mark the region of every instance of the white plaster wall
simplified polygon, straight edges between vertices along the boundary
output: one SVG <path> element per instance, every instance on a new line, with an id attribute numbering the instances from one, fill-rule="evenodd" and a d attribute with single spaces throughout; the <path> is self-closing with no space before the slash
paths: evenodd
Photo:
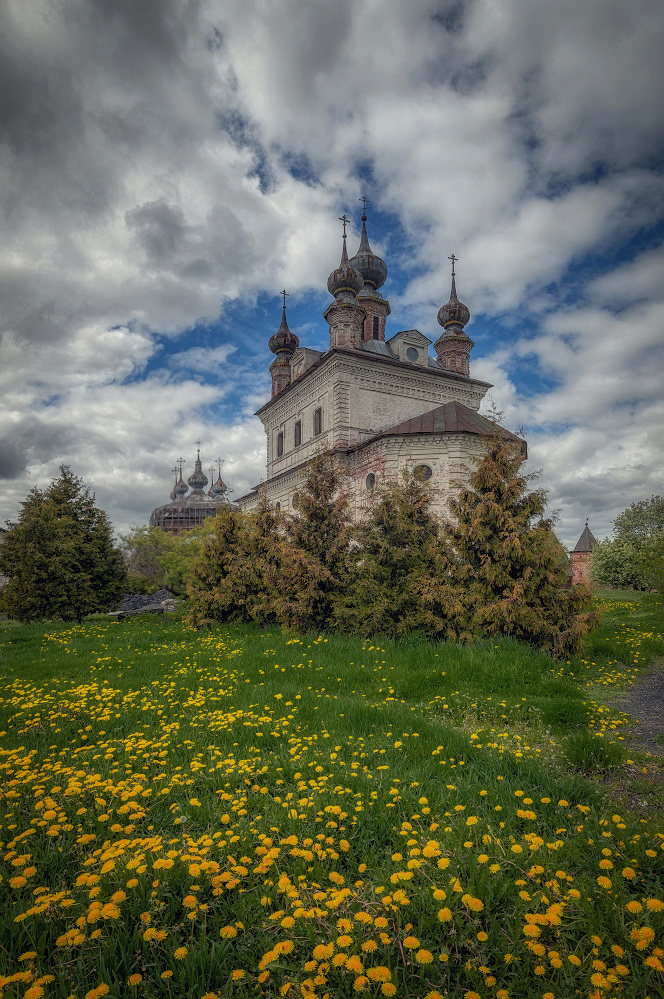
<path id="1" fill-rule="evenodd" d="M 421 415 L 445 403 L 456 400 L 476 411 L 487 390 L 485 386 L 458 380 L 419 364 L 399 366 L 381 361 L 366 352 L 333 352 L 317 370 L 306 373 L 299 379 L 261 415 L 267 433 L 267 480 L 311 458 L 322 450 L 352 445 L 413 417 Z M 313 438 L 313 413 L 318 406 L 323 409 L 323 434 Z M 299 418 L 302 422 L 302 445 L 294 447 L 294 426 Z M 277 458 L 277 433 L 284 432 L 284 454 Z"/>

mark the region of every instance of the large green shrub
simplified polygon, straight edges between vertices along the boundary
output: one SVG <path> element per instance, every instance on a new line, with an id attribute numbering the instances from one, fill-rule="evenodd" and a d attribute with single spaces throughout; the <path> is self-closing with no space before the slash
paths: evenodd
<path id="1" fill-rule="evenodd" d="M 108 610 L 118 602 L 124 590 L 126 574 L 123 556 L 114 543 L 110 522 L 106 514 L 97 508 L 94 496 L 69 467 L 62 465 L 58 476 L 45 491 L 35 487 L 23 503 L 18 522 L 10 524 L 0 551 L 0 573 L 9 576 L 9 582 L 0 595 L 0 606 L 11 618 L 23 622 L 55 618 L 67 621 L 80 621 L 87 614 Z"/>
<path id="2" fill-rule="evenodd" d="M 333 624 L 343 630 L 364 635 L 380 633 L 399 636 L 424 627 L 424 610 L 419 590 L 420 581 L 431 577 L 438 569 L 437 549 L 439 544 L 438 527 L 430 511 L 431 497 L 428 486 L 406 475 L 401 482 L 387 482 L 377 494 L 366 518 L 354 532 L 354 540 L 351 551 L 352 567 L 346 587 L 340 592 L 334 606 Z"/>
<path id="3" fill-rule="evenodd" d="M 544 490 L 528 490 L 528 478 L 520 473 L 524 457 L 518 445 L 497 435 L 486 437 L 484 455 L 470 477 L 470 484 L 450 505 L 455 520 L 445 526 L 443 536 L 448 552 L 447 565 L 421 592 L 430 612 L 432 629 L 448 637 L 510 635 L 556 653 L 568 653 L 576 649 L 596 618 L 590 611 L 591 593 L 583 586 L 569 587 L 567 563 L 564 552 L 548 522 L 542 520 L 546 499 Z"/>

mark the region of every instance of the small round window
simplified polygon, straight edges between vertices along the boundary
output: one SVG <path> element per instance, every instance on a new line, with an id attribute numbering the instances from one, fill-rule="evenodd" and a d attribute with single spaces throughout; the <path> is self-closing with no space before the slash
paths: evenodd
<path id="1" fill-rule="evenodd" d="M 366 476 L 365 483 L 366 487 L 368 491 L 374 490 L 376 479 L 375 473 L 370 473 Z"/>
<path id="2" fill-rule="evenodd" d="M 406 351 L 406 356 L 409 361 L 413 362 L 417 361 L 419 356 L 416 348 L 412 347 L 408 347 Z"/>
<path id="3" fill-rule="evenodd" d="M 421 464 L 414 467 L 413 473 L 416 480 L 421 482 L 426 481 L 430 479 L 432 475 L 432 471 L 431 467 L 425 464 Z"/>
<path id="4" fill-rule="evenodd" d="M 299 508 L 300 500 L 299 494 L 297 491 L 295 494 L 294 492 L 292 499 L 292 503 L 293 509 L 297 510 Z"/>

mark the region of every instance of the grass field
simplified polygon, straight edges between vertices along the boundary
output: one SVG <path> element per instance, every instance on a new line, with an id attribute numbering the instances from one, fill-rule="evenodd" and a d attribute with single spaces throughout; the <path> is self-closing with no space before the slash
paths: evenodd
<path id="1" fill-rule="evenodd" d="M 1 839 L 0 994 L 6 997 L 110 997 L 373 996 L 484 999 L 654 998 L 662 995 L 664 903 L 661 878 L 664 854 L 661 814 L 653 805 L 645 815 L 630 805 L 629 781 L 646 778 L 656 763 L 629 754 L 618 727 L 626 720 L 610 706 L 610 693 L 630 682 L 662 649 L 663 608 L 657 598 L 614 593 L 602 600 L 605 618 L 578 659 L 559 662 L 507 639 L 466 647 L 417 641 L 373 643 L 334 637 L 291 638 L 273 630 L 238 628 L 196 634 L 175 617 L 111 621 L 100 617 L 78 626 L 0 626 L 2 687 L 0 703 Z"/>

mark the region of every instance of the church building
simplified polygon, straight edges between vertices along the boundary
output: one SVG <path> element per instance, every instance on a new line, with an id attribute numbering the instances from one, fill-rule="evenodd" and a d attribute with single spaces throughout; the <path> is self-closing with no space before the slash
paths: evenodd
<path id="1" fill-rule="evenodd" d="M 270 503 L 285 512 L 295 512 L 309 461 L 323 451 L 336 453 L 355 517 L 370 504 L 372 492 L 386 478 L 397 478 L 404 468 L 430 483 L 434 499 L 433 510 L 440 515 L 447 513 L 447 502 L 468 479 L 475 457 L 481 455 L 484 435 L 498 428 L 477 412 L 490 384 L 471 377 L 469 358 L 473 343 L 465 330 L 471 314 L 457 296 L 454 254 L 450 298 L 437 312 L 442 332 L 434 344 L 435 358 L 429 354 L 430 340 L 416 329 L 400 331 L 386 340 L 386 320 L 392 309 L 381 291 L 389 273 L 386 264 L 369 246 L 365 203 L 359 249 L 349 260 L 346 243 L 347 218 L 343 215 L 343 240 L 340 264 L 329 276 L 328 289 L 333 299 L 323 315 L 329 326 L 330 348 L 321 352 L 302 345 L 287 324 L 285 291 L 281 325 L 268 344 L 276 358 L 271 365 L 272 397 L 257 412 L 267 434 L 267 473 L 265 481 L 235 501 L 242 510 L 253 509 L 262 493 Z M 525 448 L 525 443 L 501 427 L 498 432 Z"/>

